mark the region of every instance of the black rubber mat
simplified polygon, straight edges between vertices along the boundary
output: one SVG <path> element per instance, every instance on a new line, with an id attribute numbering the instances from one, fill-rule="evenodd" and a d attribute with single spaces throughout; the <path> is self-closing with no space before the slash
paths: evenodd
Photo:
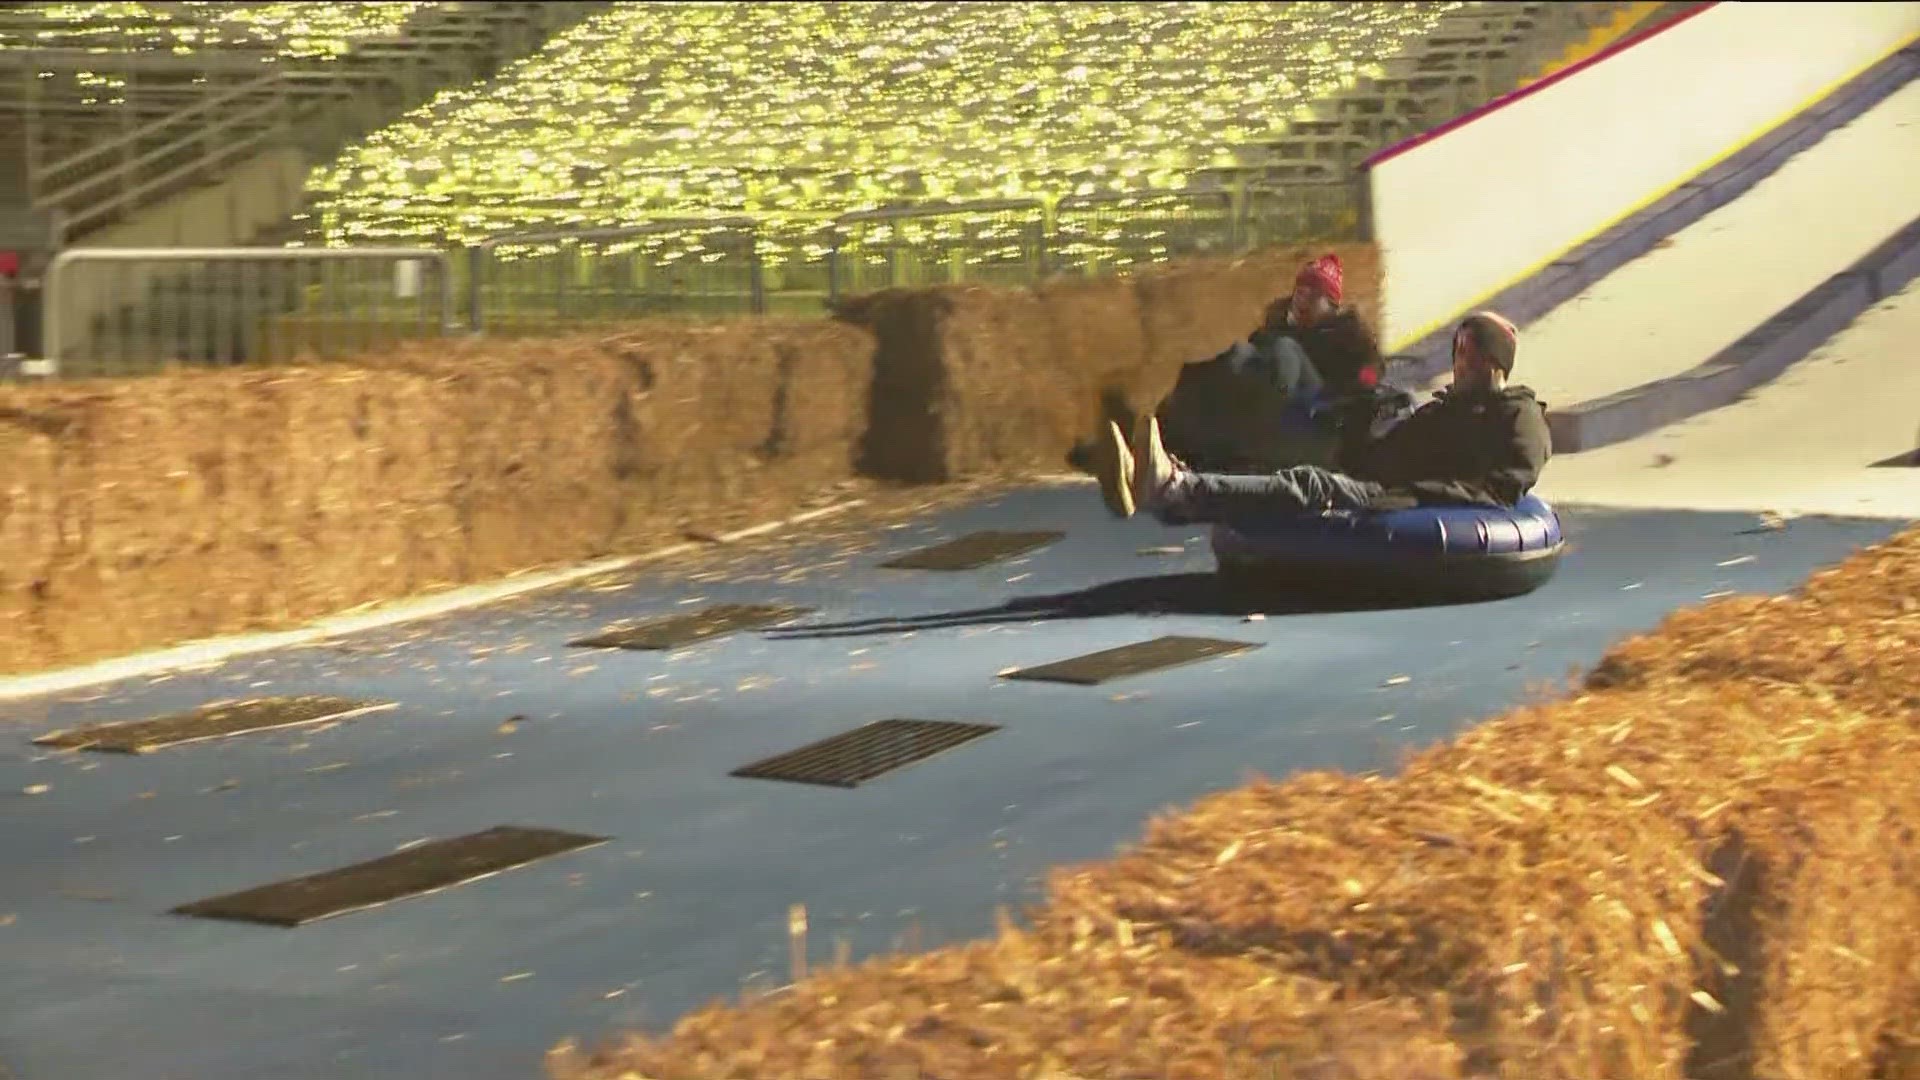
<path id="1" fill-rule="evenodd" d="M 767 627 L 810 613 L 812 608 L 774 605 L 718 604 L 689 613 L 655 619 L 631 628 L 610 631 L 569 643 L 574 647 L 661 650 L 676 648 L 743 630 Z"/>
<path id="2" fill-rule="evenodd" d="M 1880 468 L 1920 468 L 1920 448 L 1874 463 L 1869 467 Z"/>
<path id="3" fill-rule="evenodd" d="M 1018 556 L 1056 542 L 1065 535 L 1061 531 L 980 531 L 943 543 L 904 554 L 881 564 L 884 568 L 947 571 L 969 570 Z"/>
<path id="4" fill-rule="evenodd" d="M 851 788 L 895 770 L 925 760 L 940 753 L 999 730 L 998 725 L 890 718 L 733 770 L 732 776 Z"/>
<path id="5" fill-rule="evenodd" d="M 503 826 L 460 837 L 430 842 L 366 862 L 192 903 L 173 909 L 175 915 L 293 927 L 450 888 L 549 857 L 605 843 L 607 838 L 544 829 Z"/>
<path id="6" fill-rule="evenodd" d="M 89 750 L 144 754 L 162 748 L 232 736 L 341 720 L 398 707 L 394 703 L 357 701 L 323 696 L 252 699 L 209 705 L 187 712 L 52 732 L 34 739 L 35 744 L 73 750 Z"/>
<path id="7" fill-rule="evenodd" d="M 1080 685 L 1097 685 L 1106 681 L 1233 654 L 1260 647 L 1259 643 L 1179 636 L 1165 636 L 1151 640 L 1101 651 L 1038 667 L 1010 672 L 1005 677 L 1010 679 L 1058 682 Z"/>

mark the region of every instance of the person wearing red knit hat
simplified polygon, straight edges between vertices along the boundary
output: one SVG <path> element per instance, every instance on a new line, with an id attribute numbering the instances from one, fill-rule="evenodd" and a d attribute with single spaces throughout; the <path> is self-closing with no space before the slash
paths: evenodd
<path id="1" fill-rule="evenodd" d="M 1307 262 L 1296 272 L 1293 289 L 1268 303 L 1254 332 L 1215 357 L 1183 366 L 1174 389 L 1155 410 L 1176 453 L 1206 468 L 1257 471 L 1319 458 L 1326 451 L 1316 436 L 1286 432 L 1281 418 L 1291 403 L 1310 398 L 1342 399 L 1367 395 L 1378 382 L 1385 364 L 1371 330 L 1356 312 L 1344 307 L 1344 268 L 1337 254 L 1327 253 Z M 1077 445 L 1068 455 L 1070 465 L 1092 472 L 1099 452 L 1096 440 Z M 1109 417 L 1132 415 L 1122 401 L 1107 402 Z"/>
<path id="2" fill-rule="evenodd" d="M 1184 366 L 1174 389 L 1156 411 L 1174 450 L 1206 468 L 1261 470 L 1313 459 L 1317 454 L 1297 437 L 1283 434 L 1280 417 L 1290 403 L 1313 397 L 1341 399 L 1363 394 L 1376 384 L 1384 362 L 1371 332 L 1359 315 L 1344 306 L 1344 269 L 1339 256 L 1329 253 L 1309 261 L 1296 272 L 1293 289 L 1267 304 L 1260 324 L 1248 337 L 1212 359 Z"/>
<path id="3" fill-rule="evenodd" d="M 1116 424 L 1109 423 L 1096 470 L 1108 508 L 1123 518 L 1144 507 L 1169 525 L 1218 521 L 1254 514 L 1280 512 L 1364 511 L 1419 505 L 1513 506 L 1532 489 L 1552 454 L 1544 407 L 1527 387 L 1508 384 L 1517 354 L 1517 328 L 1498 313 L 1483 311 L 1468 316 L 1457 326 L 1453 342 L 1453 382 L 1430 402 L 1376 439 L 1365 417 L 1346 417 L 1341 427 L 1340 472 L 1307 464 L 1263 474 L 1234 474 L 1193 470 L 1167 451 L 1156 417 L 1142 418 L 1131 446 Z"/>
<path id="4" fill-rule="evenodd" d="M 1342 306 L 1344 297 L 1344 266 L 1336 254 L 1328 253 L 1305 264 L 1296 275 L 1293 292 L 1270 303 L 1260 326 L 1247 343 L 1258 350 L 1298 354 L 1311 371 L 1308 381 L 1316 388 L 1323 385 L 1338 397 L 1377 383 L 1383 364 L 1379 348 L 1370 330 L 1356 312 Z"/>

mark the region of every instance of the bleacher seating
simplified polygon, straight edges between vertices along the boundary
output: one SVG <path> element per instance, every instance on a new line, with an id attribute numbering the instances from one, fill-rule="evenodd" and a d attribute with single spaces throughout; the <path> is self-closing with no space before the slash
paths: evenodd
<path id="1" fill-rule="evenodd" d="M 160 51 L 177 55 L 233 47 L 264 49 L 277 56 L 293 57 L 339 55 L 349 51 L 356 39 L 394 35 L 417 10 L 431 5 L 416 2 L 308 3 L 257 4 L 193 2 L 149 3 L 53 3 L 13 5 L 0 25 L 0 48 L 25 47 L 48 49 L 80 48 L 111 53 Z"/>
<path id="2" fill-rule="evenodd" d="M 1456 3 L 1357 4 L 1107 3 L 1057 4 L 795 3 L 774 5 L 622 4 L 566 33 L 486 87 L 451 93 L 346 154 L 315 183 L 329 238 L 367 242 L 431 236 L 464 243 L 511 227 L 611 225 L 665 215 L 749 212 L 776 231 L 833 214 L 917 201 L 1042 197 L 1185 187 L 1199 170 L 1239 164 L 1237 148 L 1281 133 L 1311 102 L 1339 92 L 1427 34 Z"/>
<path id="3" fill-rule="evenodd" d="M 526 53 L 553 31 L 607 5 L 603 3 L 23 3 L 0 7 L 0 126 L 23 132 L 29 176 L 24 194 L 37 206 L 66 211 L 71 238 L 93 231 L 192 186 L 218 179 L 224 169 L 270 146 L 291 144 L 318 160 L 329 159 L 347 144 L 452 85 L 466 85 Z"/>
<path id="4" fill-rule="evenodd" d="M 311 210 L 271 239 L 364 244 L 475 244 L 504 234 L 608 228 L 746 214 L 748 228 L 650 228 L 615 242 L 557 240 L 492 245 L 461 295 L 535 321 L 583 311 L 606 317 L 665 311 L 814 310 L 837 291 L 939 280 L 1021 282 L 1039 273 L 1110 272 L 1141 262 L 1256 243 L 1345 236 L 1360 223 L 1350 168 L 1364 154 L 1510 88 L 1623 4 L 1426 2 L 1378 4 L 808 2 L 794 3 L 29 4 L 0 12 L 0 83 L 21 74 L 42 120 L 36 158 L 65 157 L 68 174 L 37 165 L 38 193 L 143 169 L 167 181 L 182 168 L 161 146 L 204 168 L 212 146 L 231 157 L 292 134 L 312 146 L 330 118 L 334 132 L 371 133 L 311 177 Z M 186 275 L 154 281 L 142 303 L 90 317 L 94 342 L 144 333 L 151 313 L 224 288 L 217 277 Z M 282 300 L 246 297 L 227 341 L 243 343 Z M 194 333 L 167 351 L 210 358 L 255 350 Z M 379 305 L 379 286 L 327 286 L 329 306 Z M 93 225 L 135 205 L 154 180 L 107 206 L 81 205 Z"/>

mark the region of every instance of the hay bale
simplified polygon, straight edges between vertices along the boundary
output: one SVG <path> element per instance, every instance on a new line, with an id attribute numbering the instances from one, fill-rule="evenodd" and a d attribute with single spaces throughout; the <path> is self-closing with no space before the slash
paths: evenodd
<path id="1" fill-rule="evenodd" d="M 1128 389 L 1148 366 L 1148 345 L 1141 331 L 1143 323 L 1137 290 L 1126 281 L 1054 281 L 1032 289 L 1046 315 L 1049 334 L 1045 353 L 1057 365 L 1063 385 L 1061 428 L 1041 433 L 1035 452 L 1040 457 L 1061 439 L 1071 440 L 1094 429 L 1105 418 L 1102 402 L 1112 399 L 1126 400 Z M 1056 454 L 1043 462 L 1048 468 L 1058 465 Z"/>
<path id="2" fill-rule="evenodd" d="M 1051 353 L 1047 314 L 1039 298 L 1027 290 L 949 286 L 920 290 L 889 290 L 853 299 L 839 313 L 842 320 L 869 328 L 879 341 L 869 426 L 861 460 L 861 470 L 877 477 L 914 482 L 945 482 L 970 474 L 1020 468 L 1036 463 L 1035 448 L 1047 442 L 1047 432 L 1069 427 L 1075 406 L 1057 358 Z"/>
<path id="3" fill-rule="evenodd" d="M 1003 289 L 961 286 L 885 291 L 850 299 L 837 312 L 842 320 L 871 330 L 878 343 L 870 428 L 862 468 L 878 477 L 923 482 L 1057 465 L 1060 456 L 1102 416 L 1102 399 L 1117 396 L 1136 412 L 1151 406 L 1172 387 L 1182 364 L 1211 357 L 1250 331 L 1268 302 L 1289 291 L 1300 264 L 1319 249 L 1266 251 L 1237 260 L 1188 260 L 1126 278 Z M 1378 310 L 1378 259 L 1370 246 L 1334 245 L 1347 262 L 1347 294 L 1365 314 Z"/>
<path id="4" fill-rule="evenodd" d="M 1517 710 L 1413 759 L 1395 778 L 1311 774 L 1223 793 L 1154 823 L 1139 848 L 1113 861 L 1058 871 L 1030 928 L 927 956 L 882 958 L 803 982 L 781 997 L 689 1016 L 667 1037 L 554 1060 L 562 1080 L 863 1075 L 904 1068 L 947 1077 L 1159 1075 L 1223 1079 L 1264 1061 L 1271 1076 L 1412 1075 L 1366 1072 L 1365 1049 L 1437 1076 L 1595 1077 L 1896 1076 L 1909 1067 L 1920 982 L 1920 843 L 1911 824 L 1920 818 L 1920 711 L 1867 709 L 1854 671 L 1836 666 L 1837 687 L 1754 678 L 1691 679 L 1643 673 L 1635 686 Z M 1839 608 L 1881 619 L 1900 599 L 1867 605 L 1872 586 L 1913 572 L 1879 560 L 1895 551 L 1912 560 L 1919 529 L 1879 554 L 1849 562 L 1870 584 L 1836 573 L 1809 586 L 1847 637 Z M 1696 656 L 1705 643 L 1656 636 L 1648 655 Z"/>
<path id="5" fill-rule="evenodd" d="M 855 438 L 865 427 L 874 341 L 857 327 L 766 319 L 706 327 L 668 321 L 552 341 L 409 341 L 378 355 L 326 366 L 170 372 L 146 378 L 8 388 L 0 392 L 0 447 L 14 464 L 0 518 L 0 538 L 13 542 L 0 594 L 0 671 L 29 670 L 216 634 L 288 624 L 334 611 L 558 562 L 573 562 L 749 509 L 786 506 L 851 472 Z"/>
<path id="6" fill-rule="evenodd" d="M 1920 666 L 1911 659 L 1920 655 L 1920 530 L 1909 530 L 1884 543 L 1863 548 L 1838 565 L 1816 574 L 1795 594 L 1776 597 L 1731 597 L 1671 615 L 1651 632 L 1626 639 L 1608 651 L 1587 680 L 1593 688 L 1630 687 L 1668 679 L 1714 681 L 1741 680 L 1821 685 L 1864 708 L 1920 711 Z"/>
<path id="7" fill-rule="evenodd" d="M 1141 319 L 1143 365 L 1127 383 L 1127 401 L 1135 411 L 1150 411 L 1172 388 L 1182 365 L 1214 355 L 1252 331 L 1269 302 L 1292 291 L 1296 274 L 1305 262 L 1329 251 L 1341 256 L 1345 269 L 1344 303 L 1355 308 L 1368 325 L 1377 328 L 1382 279 L 1377 249 L 1367 244 L 1336 244 L 1323 247 L 1295 247 L 1268 249 L 1239 258 L 1184 261 L 1155 268 L 1130 280 Z"/>
<path id="8" fill-rule="evenodd" d="M 0 387 L 0 458 L 7 466 L 0 484 L 0 604 L 0 626 L 11 627 L 26 640 L 42 642 L 43 629 L 33 617 L 37 597 L 45 591 L 66 530 L 56 527 L 59 493 L 67 483 L 62 474 L 82 464 L 61 451 L 69 429 L 83 420 L 76 408 L 48 409 L 23 398 L 10 388 Z"/>

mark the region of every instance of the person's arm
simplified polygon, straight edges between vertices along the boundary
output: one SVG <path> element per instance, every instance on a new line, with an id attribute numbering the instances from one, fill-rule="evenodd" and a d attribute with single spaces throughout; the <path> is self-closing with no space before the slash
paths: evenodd
<path id="1" fill-rule="evenodd" d="M 1379 399 L 1365 396 L 1356 399 L 1342 413 L 1340 421 L 1340 441 L 1336 459 L 1342 472 L 1364 479 L 1391 478 L 1407 471 L 1402 464 L 1420 438 L 1419 430 L 1429 421 L 1425 415 L 1434 405 L 1424 406 L 1377 438 L 1372 433 Z"/>
<path id="2" fill-rule="evenodd" d="M 1482 479 L 1486 490 L 1507 505 L 1516 504 L 1533 488 L 1551 457 L 1551 435 L 1542 407 L 1529 402 L 1513 409 L 1513 421 L 1501 445 L 1496 466 Z"/>
<path id="3" fill-rule="evenodd" d="M 1385 361 L 1371 332 L 1356 314 L 1338 320 L 1331 329 L 1336 347 L 1343 361 L 1343 367 L 1349 368 L 1344 376 L 1364 385 L 1372 385 L 1384 373 Z M 1361 372 L 1373 372 L 1373 380 L 1366 380 Z"/>

